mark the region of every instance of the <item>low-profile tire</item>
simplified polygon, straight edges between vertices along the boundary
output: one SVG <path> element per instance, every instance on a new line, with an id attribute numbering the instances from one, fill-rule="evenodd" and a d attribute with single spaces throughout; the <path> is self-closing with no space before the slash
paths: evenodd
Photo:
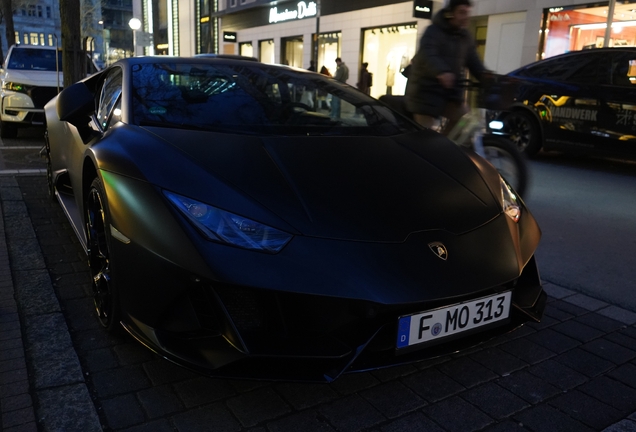
<path id="1" fill-rule="evenodd" d="M 85 202 L 87 250 L 88 254 L 88 263 L 90 272 L 95 310 L 100 324 L 109 331 L 117 333 L 120 329 L 120 311 L 118 294 L 112 272 L 112 251 L 111 247 L 112 239 L 110 235 L 110 219 L 105 191 L 100 178 L 95 178 L 92 182 L 88 191 Z"/>
<path id="2" fill-rule="evenodd" d="M 18 133 L 18 129 L 16 125 L 15 125 L 10 122 L 0 121 L 0 138 L 4 138 L 9 139 L 16 138 Z"/>
<path id="3" fill-rule="evenodd" d="M 522 111 L 513 111 L 506 116 L 504 120 L 504 130 L 507 134 L 511 142 L 523 153 L 530 157 L 536 155 L 542 146 L 539 126 L 536 120 L 529 113 Z"/>
<path id="4" fill-rule="evenodd" d="M 483 144 L 485 157 L 499 172 L 506 181 L 511 185 L 518 195 L 524 197 L 526 193 L 529 181 L 529 173 L 526 158 L 511 141 L 501 136 L 485 135 L 483 138 Z"/>

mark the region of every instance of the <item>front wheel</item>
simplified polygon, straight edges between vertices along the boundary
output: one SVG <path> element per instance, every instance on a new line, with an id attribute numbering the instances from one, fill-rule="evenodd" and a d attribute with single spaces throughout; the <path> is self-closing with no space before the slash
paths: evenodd
<path id="1" fill-rule="evenodd" d="M 109 229 L 110 223 L 104 188 L 100 179 L 96 177 L 91 184 L 85 202 L 88 263 L 92 282 L 94 305 L 100 324 L 109 331 L 116 332 L 119 328 L 119 318 L 120 314 L 118 297 L 112 275 L 112 266 L 111 239 Z"/>
<path id="2" fill-rule="evenodd" d="M 526 159 L 512 142 L 502 137 L 490 135 L 485 135 L 483 138 L 484 156 L 499 172 L 503 178 L 507 181 L 520 196 L 524 197 L 529 181 L 529 174 Z"/>

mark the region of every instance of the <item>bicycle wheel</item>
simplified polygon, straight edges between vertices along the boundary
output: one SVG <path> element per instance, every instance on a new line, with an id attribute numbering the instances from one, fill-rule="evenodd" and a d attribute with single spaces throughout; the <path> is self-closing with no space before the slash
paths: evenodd
<path id="1" fill-rule="evenodd" d="M 483 144 L 485 157 L 499 172 L 520 196 L 524 197 L 529 180 L 529 174 L 526 159 L 512 142 L 505 138 L 492 135 L 485 135 L 482 140 Z"/>

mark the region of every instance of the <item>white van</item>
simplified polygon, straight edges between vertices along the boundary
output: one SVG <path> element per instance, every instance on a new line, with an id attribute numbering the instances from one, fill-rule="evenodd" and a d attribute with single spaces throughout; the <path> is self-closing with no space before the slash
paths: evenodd
<path id="1" fill-rule="evenodd" d="M 16 138 L 19 127 L 44 126 L 44 105 L 61 91 L 63 82 L 62 65 L 62 51 L 57 51 L 55 47 L 24 45 L 14 45 L 10 48 L 0 73 L 2 84 L 0 95 L 0 138 Z M 97 71 L 93 63 L 89 61 L 89 75 Z"/>

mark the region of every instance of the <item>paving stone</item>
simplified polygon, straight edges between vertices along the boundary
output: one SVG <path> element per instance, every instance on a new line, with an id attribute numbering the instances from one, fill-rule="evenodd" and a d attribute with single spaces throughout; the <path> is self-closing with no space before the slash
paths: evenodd
<path id="1" fill-rule="evenodd" d="M 550 350 L 542 346 L 530 341 L 526 338 L 523 338 L 507 342 L 499 346 L 500 349 L 511 354 L 527 364 L 533 364 L 538 363 L 555 356 L 556 354 Z"/>
<path id="2" fill-rule="evenodd" d="M 177 412 L 183 408 L 183 405 L 175 393 L 169 385 L 162 386 L 157 386 L 138 392 L 137 395 L 142 407 L 149 418 L 153 419 Z"/>
<path id="3" fill-rule="evenodd" d="M 490 426 L 483 430 L 483 432 L 527 432 L 527 429 L 523 428 L 521 424 L 510 420 L 506 420 L 491 426 Z"/>
<path id="4" fill-rule="evenodd" d="M 143 368 L 154 386 L 161 385 L 166 383 L 184 380 L 193 378 L 197 376 L 196 374 L 184 368 L 166 360 L 155 356 L 156 360 L 144 363 Z"/>
<path id="5" fill-rule="evenodd" d="M 570 350 L 580 345 L 579 341 L 556 331 L 551 328 L 548 328 L 535 333 L 535 334 L 529 336 L 527 339 L 555 353 L 559 354 Z"/>
<path id="6" fill-rule="evenodd" d="M 246 427 L 254 426 L 264 421 L 270 420 L 277 417 L 290 412 L 291 410 L 288 404 L 270 388 L 262 388 L 249 393 L 242 394 L 227 400 L 227 406 L 239 420 L 242 425 Z"/>
<path id="7" fill-rule="evenodd" d="M 82 384 L 74 384 L 72 385 L 46 389 L 37 391 L 36 397 L 37 403 L 37 407 L 36 411 L 38 420 L 42 423 L 47 425 L 48 430 L 53 431 L 76 432 L 102 432 L 102 428 L 93 403 L 88 392 L 86 385 Z"/>
<path id="8" fill-rule="evenodd" d="M 406 376 L 417 372 L 418 368 L 411 364 L 407 365 L 402 365 L 384 368 L 370 372 L 374 377 L 383 382 L 390 381 L 400 377 Z"/>
<path id="9" fill-rule="evenodd" d="M 498 377 L 495 373 L 469 358 L 459 358 L 438 366 L 438 369 L 458 382 L 467 388 L 473 387 L 482 383 L 490 381 Z"/>
<path id="10" fill-rule="evenodd" d="M 88 371 L 92 373 L 99 372 L 105 370 L 114 368 L 118 366 L 117 360 L 114 354 L 111 349 L 105 348 L 93 350 L 86 353 L 84 357 L 84 361 L 86 362 Z"/>
<path id="11" fill-rule="evenodd" d="M 583 342 L 588 342 L 604 335 L 605 333 L 595 328 L 586 325 L 574 320 L 569 320 L 552 326 L 551 328 L 556 331 Z"/>
<path id="12" fill-rule="evenodd" d="M 99 397 L 105 398 L 117 395 L 133 392 L 146 388 L 150 386 L 150 382 L 141 368 L 137 366 L 120 368 L 103 371 L 92 375 L 91 379 Z"/>
<path id="13" fill-rule="evenodd" d="M 603 308 L 609 305 L 605 302 L 601 301 L 583 294 L 578 293 L 563 299 L 566 302 L 590 311 L 596 311 Z"/>
<path id="14" fill-rule="evenodd" d="M 376 409 L 389 418 L 395 418 L 407 413 L 415 410 L 427 405 L 426 401 L 413 392 L 400 382 L 391 382 L 382 384 L 358 393 L 364 398 L 373 405 Z"/>
<path id="15" fill-rule="evenodd" d="M 15 370 L 0 373 L 0 385 L 4 385 L 28 379 L 27 371 L 25 367 L 21 369 Z"/>
<path id="16" fill-rule="evenodd" d="M 502 419 L 508 417 L 514 413 L 522 410 L 530 406 L 524 400 L 516 396 L 512 393 L 498 385 L 494 383 L 488 383 L 465 392 L 460 395 L 460 396 L 480 409 L 490 416 L 496 419 Z"/>
<path id="17" fill-rule="evenodd" d="M 581 316 L 590 312 L 584 308 L 571 303 L 567 301 L 570 297 L 566 299 L 558 300 L 550 304 L 551 306 L 569 314 L 575 316 Z"/>
<path id="18" fill-rule="evenodd" d="M 636 410 L 636 390 L 622 383 L 610 378 L 604 376 L 600 376 L 579 387 L 580 390 L 598 400 L 610 405 L 625 414 L 629 414 Z"/>
<path id="19" fill-rule="evenodd" d="M 300 410 L 312 407 L 335 399 L 339 396 L 329 386 L 322 384 L 288 383 L 281 383 L 276 386 L 276 390 L 295 410 Z"/>
<path id="20" fill-rule="evenodd" d="M 635 389 L 636 389 L 636 366 L 632 364 L 628 363 L 616 368 L 608 372 L 607 376 L 609 376 L 620 382 L 621 382 Z"/>
<path id="21" fill-rule="evenodd" d="M 34 422 L 35 420 L 34 413 L 32 407 L 24 408 L 12 411 L 2 413 L 2 426 L 8 428 Z"/>
<path id="22" fill-rule="evenodd" d="M 603 309 L 597 311 L 597 313 L 604 316 L 609 318 L 623 323 L 628 325 L 632 325 L 636 324 L 636 313 L 626 310 L 614 305 L 611 305 Z"/>
<path id="23" fill-rule="evenodd" d="M 548 382 L 563 391 L 572 389 L 588 381 L 588 378 L 584 375 L 554 360 L 549 360 L 535 365 L 534 365 L 527 369 L 528 372 Z"/>
<path id="24" fill-rule="evenodd" d="M 546 381 L 539 378 L 525 371 L 519 371 L 507 377 L 501 378 L 498 382 L 499 385 L 503 387 L 532 404 L 536 404 L 561 392 L 555 387 Z"/>
<path id="25" fill-rule="evenodd" d="M 184 412 L 173 417 L 173 421 L 176 427 L 178 432 L 203 431 L 209 431 L 212 424 L 214 428 L 214 432 L 237 432 L 242 430 L 240 423 L 236 420 L 227 408 L 220 402 L 197 409 Z"/>
<path id="26" fill-rule="evenodd" d="M 121 430 L 121 432 L 174 432 L 174 429 L 168 420 L 163 419 L 161 420 L 151 421 L 135 426 Z"/>
<path id="27" fill-rule="evenodd" d="M 554 358 L 555 360 L 589 377 L 594 377 L 603 373 L 615 366 L 614 364 L 593 354 L 579 348 L 578 348 L 562 354 Z"/>
<path id="28" fill-rule="evenodd" d="M 440 427 L 421 413 L 414 413 L 393 421 L 381 427 L 381 432 L 445 432 Z"/>
<path id="29" fill-rule="evenodd" d="M 112 348 L 116 356 L 119 363 L 123 366 L 133 365 L 143 363 L 155 359 L 155 354 L 135 341 L 128 341 L 124 343 L 116 345 Z"/>
<path id="30" fill-rule="evenodd" d="M 29 393 L 29 384 L 28 380 L 21 380 L 23 381 L 14 382 L 7 384 L 0 385 L 0 399 L 11 397 L 22 394 Z"/>
<path id="31" fill-rule="evenodd" d="M 607 334 L 604 339 L 611 341 L 631 350 L 636 351 L 636 339 L 627 335 L 619 330 L 619 331 Z"/>
<path id="32" fill-rule="evenodd" d="M 619 364 L 625 363 L 632 359 L 636 358 L 636 351 L 631 350 L 605 339 L 598 339 L 580 346 L 581 348 L 618 365 Z"/>
<path id="33" fill-rule="evenodd" d="M 636 421 L 629 420 L 628 418 L 606 428 L 601 432 L 636 432 Z"/>
<path id="34" fill-rule="evenodd" d="M 426 400 L 432 403 L 459 393 L 466 389 L 462 385 L 458 383 L 451 378 L 436 369 L 428 369 L 412 375 L 402 378 L 402 382 Z"/>
<path id="35" fill-rule="evenodd" d="M 31 422 L 19 425 L 12 427 L 4 428 L 3 431 L 6 432 L 38 432 L 38 427 L 36 422 L 34 421 L 35 422 Z"/>
<path id="36" fill-rule="evenodd" d="M 576 321 L 580 322 L 587 325 L 598 329 L 607 333 L 620 329 L 625 325 L 621 322 L 596 313 L 590 313 L 576 318 Z"/>
<path id="37" fill-rule="evenodd" d="M 24 357 L 20 357 L 16 358 L 2 361 L 0 361 L 0 373 L 22 369 L 26 369 L 26 363 Z"/>
<path id="38" fill-rule="evenodd" d="M 101 405 L 105 416 L 106 416 L 109 428 L 117 429 L 124 428 L 143 423 L 146 420 L 144 414 L 137 400 L 133 394 L 127 394 L 110 399 L 102 400 Z"/>
<path id="39" fill-rule="evenodd" d="M 519 370 L 527 366 L 528 363 L 498 348 L 488 348 L 470 355 L 469 357 L 499 375 L 504 376 L 508 375 L 512 372 Z M 516 343 L 518 341 L 511 341 L 506 344 Z"/>
<path id="40" fill-rule="evenodd" d="M 423 409 L 423 413 L 440 425 L 445 429 L 456 431 L 470 432 L 479 430 L 493 423 L 493 419 L 474 406 L 459 397 L 455 396 L 435 404 L 428 406 Z"/>
<path id="41" fill-rule="evenodd" d="M 173 384 L 176 393 L 183 402 L 185 406 L 189 408 L 206 404 L 236 395 L 236 391 L 227 381 L 205 377 L 198 377 L 193 379 Z"/>
<path id="42" fill-rule="evenodd" d="M 379 384 L 379 380 L 369 373 L 353 373 L 349 374 L 346 374 L 338 378 L 337 380 L 330 384 L 331 388 L 338 393 L 345 395 L 355 393 L 361 390 L 372 387 Z"/>
<path id="43" fill-rule="evenodd" d="M 289 432 L 293 431 L 314 432 L 328 432 L 335 431 L 316 411 L 305 411 L 300 413 L 291 415 L 279 420 L 267 424 L 268 431 L 273 432 Z"/>
<path id="44" fill-rule="evenodd" d="M 574 418 L 597 430 L 601 430 L 609 425 L 623 418 L 622 413 L 610 406 L 579 391 L 575 390 L 560 395 L 549 401 L 550 405 L 554 406 Z"/>
<path id="45" fill-rule="evenodd" d="M 2 413 L 31 407 L 33 406 L 31 395 L 27 393 L 12 396 L 5 398 L 0 399 L 0 410 Z M 0 419 L 2 417 L 0 414 Z"/>
<path id="46" fill-rule="evenodd" d="M 358 395 L 350 395 L 320 408 L 320 412 L 336 430 L 351 432 L 356 432 L 374 426 L 387 419 L 379 412 L 368 402 Z"/>
<path id="47" fill-rule="evenodd" d="M 543 285 L 544 291 L 552 298 L 549 300 L 555 301 L 566 297 L 571 296 L 576 294 L 576 292 L 559 286 L 548 283 Z"/>
<path id="48" fill-rule="evenodd" d="M 572 418 L 566 414 L 546 404 L 542 404 L 528 409 L 513 416 L 516 420 L 523 424 L 524 428 L 528 428 L 534 432 L 593 432 L 594 430 L 581 422 Z"/>
<path id="49" fill-rule="evenodd" d="M 562 310 L 552 305 L 554 302 L 546 304 L 544 311 L 544 315 L 552 318 L 560 322 L 565 321 L 574 317 L 575 316 Z"/>

